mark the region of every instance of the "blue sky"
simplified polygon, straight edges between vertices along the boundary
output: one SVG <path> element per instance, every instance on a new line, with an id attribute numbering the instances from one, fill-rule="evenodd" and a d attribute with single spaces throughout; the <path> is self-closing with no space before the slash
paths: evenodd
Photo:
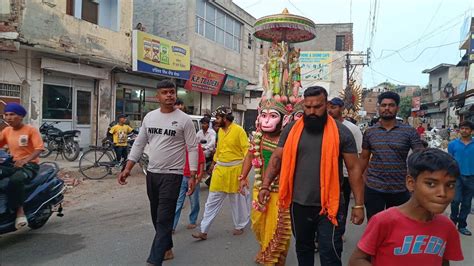
<path id="1" fill-rule="evenodd" d="M 474 0 L 330 0 L 234 0 L 233 2 L 239 5 L 256 18 L 271 14 L 280 13 L 285 7 L 292 13 L 305 16 L 311 19 L 316 23 L 339 23 L 354 22 L 354 51 L 366 51 L 372 38 L 372 63 L 370 67 L 365 67 L 363 81 L 364 87 L 371 87 L 387 80 L 396 84 L 405 84 L 425 86 L 428 82 L 428 75 L 420 73 L 425 69 L 430 68 L 442 63 L 457 64 L 463 55 L 459 49 L 460 30 L 465 18 L 473 14 Z M 375 1 L 377 4 L 374 37 L 371 38 Z M 398 54 L 389 50 L 399 50 Z"/>

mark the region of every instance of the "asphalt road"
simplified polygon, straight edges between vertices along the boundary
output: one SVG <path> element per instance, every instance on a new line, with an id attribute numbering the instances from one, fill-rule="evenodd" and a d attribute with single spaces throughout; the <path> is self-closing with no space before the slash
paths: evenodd
<path id="1" fill-rule="evenodd" d="M 112 177 L 101 181 L 87 181 L 66 195 L 67 204 L 63 218 L 54 216 L 43 228 L 36 230 L 27 230 L 0 236 L 0 265 L 145 265 L 154 232 L 150 217 L 143 176 L 131 177 L 128 186 L 119 186 Z M 232 236 L 232 222 L 230 210 L 226 204 L 212 226 L 206 241 L 196 241 L 191 236 L 192 231 L 185 228 L 188 221 L 189 203 L 183 211 L 177 230 L 173 238 L 175 259 L 164 263 L 167 265 L 256 265 L 253 261 L 258 245 L 249 227 L 242 236 Z M 342 263 L 347 266 L 347 260 L 362 232 L 365 226 L 350 225 L 347 231 Z M 466 262 L 453 265 L 474 265 L 473 253 L 473 237 L 463 237 L 463 245 Z M 287 260 L 287 265 L 297 265 L 293 241 Z M 207 196 L 207 186 L 201 185 L 201 218 Z"/>

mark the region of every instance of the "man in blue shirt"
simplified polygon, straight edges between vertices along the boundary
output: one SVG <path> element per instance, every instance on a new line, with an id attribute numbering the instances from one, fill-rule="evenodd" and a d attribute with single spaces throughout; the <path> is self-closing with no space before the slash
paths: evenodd
<path id="1" fill-rule="evenodd" d="M 467 218 L 471 209 L 471 203 L 474 192 L 474 143 L 472 139 L 472 131 L 474 128 L 474 124 L 469 121 L 465 121 L 459 124 L 459 131 L 461 137 L 449 143 L 448 148 L 448 152 L 454 157 L 458 164 L 460 169 L 461 175 L 456 182 L 456 191 L 455 197 L 451 204 L 451 218 L 455 224 L 457 223 L 459 232 L 465 235 L 469 236 L 473 234 L 467 229 Z"/>

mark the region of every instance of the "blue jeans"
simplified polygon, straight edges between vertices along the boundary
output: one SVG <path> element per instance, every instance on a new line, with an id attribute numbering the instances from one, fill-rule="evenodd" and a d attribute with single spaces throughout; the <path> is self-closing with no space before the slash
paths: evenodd
<path id="1" fill-rule="evenodd" d="M 462 175 L 456 180 L 455 197 L 451 204 L 451 218 L 454 222 L 458 224 L 459 229 L 467 227 L 467 218 L 471 210 L 472 197 L 474 196 L 474 175 L 466 176 L 467 175 Z"/>
<path id="2" fill-rule="evenodd" d="M 186 195 L 187 190 L 188 192 L 188 183 L 189 177 L 184 177 L 181 186 L 179 195 L 175 212 L 174 222 L 173 226 L 173 230 L 175 230 L 177 226 L 180 217 L 181 211 L 185 201 Z M 189 196 L 191 207 L 191 211 L 189 215 L 190 224 L 196 224 L 200 208 L 199 199 L 199 194 L 200 186 L 198 182 L 195 187 L 194 193 L 190 196 Z"/>

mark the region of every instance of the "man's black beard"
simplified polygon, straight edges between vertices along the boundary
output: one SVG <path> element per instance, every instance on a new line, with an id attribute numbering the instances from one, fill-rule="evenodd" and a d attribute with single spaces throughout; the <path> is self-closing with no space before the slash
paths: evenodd
<path id="1" fill-rule="evenodd" d="M 381 119 L 385 121 L 388 121 L 396 119 L 396 115 L 386 115 L 384 116 L 380 116 Z"/>
<path id="2" fill-rule="evenodd" d="M 303 114 L 303 116 L 304 128 L 311 134 L 317 134 L 322 132 L 327 121 L 327 113 L 324 113 L 323 116 L 311 115 L 307 116 L 309 115 Z"/>

